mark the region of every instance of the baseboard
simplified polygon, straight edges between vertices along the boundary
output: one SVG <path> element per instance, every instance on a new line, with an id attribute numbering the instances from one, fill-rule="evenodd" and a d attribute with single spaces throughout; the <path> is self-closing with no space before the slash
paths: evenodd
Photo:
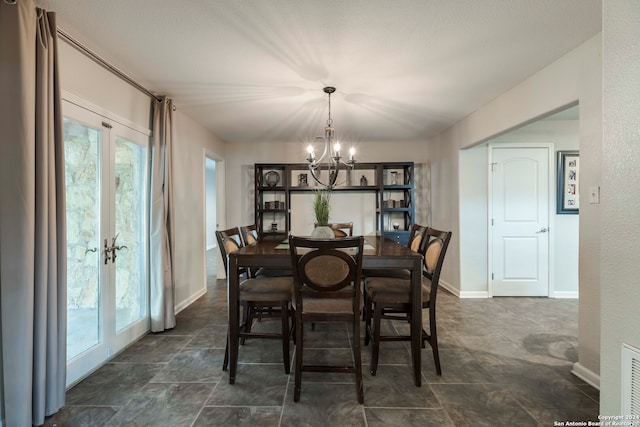
<path id="1" fill-rule="evenodd" d="M 577 291 L 554 291 L 552 297 L 555 298 L 576 299 L 580 298 L 579 297 L 579 292 Z"/>
<path id="2" fill-rule="evenodd" d="M 197 299 L 206 294 L 207 290 L 206 288 L 203 288 L 186 300 L 175 306 L 175 314 L 179 313 L 190 305 L 197 300 Z"/>
<path id="3" fill-rule="evenodd" d="M 464 298 L 470 299 L 471 298 L 489 298 L 489 295 L 487 291 L 461 291 L 448 283 L 440 279 L 439 285 L 443 288 L 457 297 L 461 299 Z"/>
<path id="4" fill-rule="evenodd" d="M 573 366 L 571 373 L 600 391 L 600 377 L 592 371 L 586 368 L 577 361 Z"/>
<path id="5" fill-rule="evenodd" d="M 489 298 L 489 293 L 486 291 L 462 291 L 464 292 L 460 292 L 460 296 L 458 296 L 462 299 L 470 299 Z"/>
<path id="6" fill-rule="evenodd" d="M 439 286 L 443 288 L 454 295 L 459 298 L 460 296 L 460 290 L 452 286 L 448 283 L 442 280 L 439 281 Z"/>

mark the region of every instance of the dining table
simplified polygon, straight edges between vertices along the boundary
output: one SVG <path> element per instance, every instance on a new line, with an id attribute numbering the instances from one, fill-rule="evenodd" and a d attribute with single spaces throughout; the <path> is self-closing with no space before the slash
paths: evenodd
<path id="1" fill-rule="evenodd" d="M 238 250 L 228 254 L 227 272 L 228 292 L 228 316 L 229 326 L 228 330 L 229 383 L 234 385 L 237 371 L 239 344 L 238 329 L 230 326 L 238 324 L 240 312 L 239 296 L 240 274 L 241 269 L 266 267 L 266 268 L 292 269 L 291 257 L 287 239 L 283 239 L 284 235 L 262 237 L 254 243 L 242 247 Z M 412 363 L 414 372 L 414 381 L 416 386 L 420 387 L 422 382 L 421 367 L 422 324 L 422 294 L 421 289 L 422 255 L 392 240 L 379 236 L 365 236 L 365 243 L 363 251 L 363 269 L 406 269 L 410 271 L 411 283 L 411 321 L 410 326 Z"/>

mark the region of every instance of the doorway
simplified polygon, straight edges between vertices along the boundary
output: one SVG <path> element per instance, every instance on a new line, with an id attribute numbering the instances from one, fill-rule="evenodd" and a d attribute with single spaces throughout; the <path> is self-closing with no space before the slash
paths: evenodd
<path id="1" fill-rule="evenodd" d="M 216 161 L 205 154 L 205 216 L 206 250 L 206 270 L 207 286 L 214 285 L 217 276 L 218 254 L 217 242 L 215 232 L 218 226 L 217 215 L 217 172 Z"/>
<path id="2" fill-rule="evenodd" d="M 558 214 L 555 198 L 557 180 L 555 163 L 557 151 L 580 150 L 580 131 L 579 106 L 575 104 L 561 110 L 557 110 L 532 122 L 506 132 L 474 146 L 459 151 L 459 218 L 460 288 L 443 282 L 443 286 L 461 298 L 491 298 L 491 274 L 492 264 L 489 250 L 491 246 L 490 206 L 489 157 L 490 146 L 505 145 L 509 144 L 522 147 L 545 144 L 552 144 L 554 152 L 550 163 L 551 175 L 551 196 L 549 208 L 549 253 L 550 257 L 549 270 L 549 298 L 578 298 L 579 215 Z"/>
<path id="3" fill-rule="evenodd" d="M 63 101 L 67 236 L 67 385 L 72 385 L 149 330 L 147 262 L 148 257 L 147 236 L 148 135 L 70 102 Z"/>

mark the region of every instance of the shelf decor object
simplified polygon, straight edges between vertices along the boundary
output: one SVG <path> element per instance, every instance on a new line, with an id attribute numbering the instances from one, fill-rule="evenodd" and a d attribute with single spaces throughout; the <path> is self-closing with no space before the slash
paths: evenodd
<path id="1" fill-rule="evenodd" d="M 326 123 L 324 138 L 318 137 L 323 143 L 323 150 L 322 155 L 317 159 L 313 144 L 309 144 L 307 148 L 307 155 L 308 169 L 312 177 L 318 184 L 327 189 L 335 188 L 339 170 L 344 167 L 347 171 L 354 168 L 355 164 L 355 150 L 352 146 L 349 152 L 349 158 L 346 162 L 342 160 L 340 143 L 335 137 L 335 131 L 332 125 L 333 121 L 331 114 L 331 94 L 336 91 L 336 87 L 326 87 L 322 89 L 328 96 L 328 118 Z M 327 179 L 325 182 L 322 178 L 321 171 L 326 171 Z"/>
<path id="2" fill-rule="evenodd" d="M 278 172 L 273 170 L 268 172 L 265 175 L 265 181 L 266 185 L 270 187 L 274 187 L 277 186 L 280 181 L 280 176 Z"/>

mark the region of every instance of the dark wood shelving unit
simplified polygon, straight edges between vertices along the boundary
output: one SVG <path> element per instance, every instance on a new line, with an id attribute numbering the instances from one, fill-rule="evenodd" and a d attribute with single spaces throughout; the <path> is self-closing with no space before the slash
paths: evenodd
<path id="1" fill-rule="evenodd" d="M 383 163 L 358 163 L 346 174 L 342 170 L 338 176 L 338 185 L 331 191 L 338 192 L 374 192 L 376 196 L 376 230 L 379 234 L 397 241 L 400 245 L 407 243 L 415 215 L 414 196 L 414 162 L 385 162 Z M 312 192 L 320 188 L 316 187 L 305 163 L 289 164 L 267 163 L 254 164 L 255 180 L 255 221 L 261 236 L 281 234 L 285 235 L 289 234 L 291 223 L 291 194 L 299 192 Z M 362 176 L 366 178 L 366 185 L 360 185 Z M 394 231 L 393 224 L 398 224 L 398 229 Z M 269 186 L 267 178 L 272 178 Z M 279 176 L 276 180 L 274 173 Z M 277 203 L 274 207 L 271 203 Z"/>

